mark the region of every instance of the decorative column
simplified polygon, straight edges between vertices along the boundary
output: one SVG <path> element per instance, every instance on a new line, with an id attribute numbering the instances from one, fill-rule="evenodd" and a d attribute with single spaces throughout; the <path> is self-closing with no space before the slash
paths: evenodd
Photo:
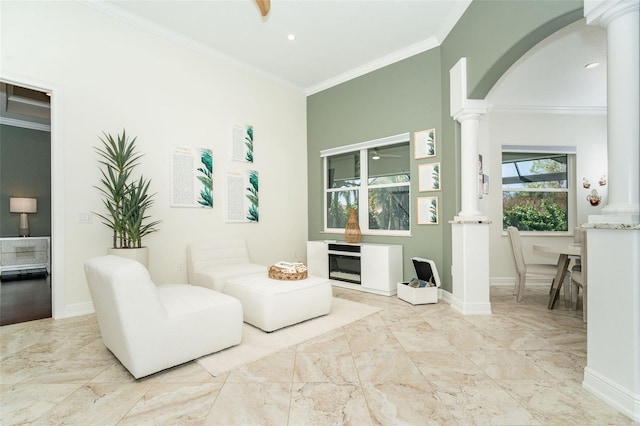
<path id="1" fill-rule="evenodd" d="M 467 106 L 458 111 L 452 118 L 460 123 L 461 131 L 461 210 L 455 220 L 463 220 L 467 219 L 476 220 L 486 220 L 487 218 L 479 211 L 478 206 L 479 193 L 478 176 L 479 157 L 478 144 L 479 140 L 478 136 L 479 122 L 483 114 L 488 110 L 484 105 L 478 105 L 471 107 Z"/>
<path id="2" fill-rule="evenodd" d="M 640 135 L 639 126 L 640 108 L 639 104 L 640 80 L 639 66 L 640 61 L 639 22 L 639 0 L 586 0 L 584 13 L 588 24 L 602 26 L 607 32 L 607 132 L 608 166 L 608 204 L 602 209 L 603 217 L 590 218 L 589 222 L 620 223 L 640 222 Z"/>
<path id="3" fill-rule="evenodd" d="M 587 269 L 588 324 L 587 363 L 584 373 L 583 387 L 635 420 L 640 422 L 640 263 L 640 138 L 638 121 L 639 113 L 639 0 L 585 0 L 584 12 L 588 24 L 601 26 L 607 30 L 608 81 L 607 94 L 608 111 L 607 130 L 609 200 L 601 215 L 589 216 L 589 224 L 585 225 L 588 244 Z"/>
<path id="4" fill-rule="evenodd" d="M 479 132 L 479 121 L 488 108 L 485 100 L 467 100 L 467 91 L 466 58 L 461 58 L 450 71 L 450 80 L 451 116 L 461 125 L 461 143 L 460 147 L 461 163 L 461 210 L 452 222 L 452 271 L 453 293 L 452 306 L 463 314 L 491 314 L 489 268 L 489 221 L 478 209 L 479 190 L 478 179 L 479 153 L 478 148 Z"/>

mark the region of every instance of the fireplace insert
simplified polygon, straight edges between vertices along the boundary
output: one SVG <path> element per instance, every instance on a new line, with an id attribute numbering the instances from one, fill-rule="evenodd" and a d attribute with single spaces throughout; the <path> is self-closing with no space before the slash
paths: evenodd
<path id="1" fill-rule="evenodd" d="M 328 251 L 329 278 L 335 280 L 361 285 L 361 269 L 360 246 L 347 244 L 329 244 Z"/>

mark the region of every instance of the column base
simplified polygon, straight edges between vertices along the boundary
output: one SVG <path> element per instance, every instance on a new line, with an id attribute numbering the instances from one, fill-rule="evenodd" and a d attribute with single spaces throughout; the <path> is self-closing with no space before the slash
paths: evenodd
<path id="1" fill-rule="evenodd" d="M 453 263 L 452 268 L 453 292 L 451 305 L 464 315 L 491 315 L 490 292 L 489 259 L 489 221 L 481 221 L 478 216 L 472 220 L 466 219 L 452 222 L 452 255 Z"/>
<path id="2" fill-rule="evenodd" d="M 473 214 L 467 215 L 461 213 L 453 219 L 450 223 L 457 223 L 461 224 L 466 223 L 471 224 L 476 223 L 490 223 L 487 217 L 480 214 Z"/>
<path id="3" fill-rule="evenodd" d="M 636 223 L 640 222 L 640 208 L 638 205 L 626 204 L 610 204 L 604 207 L 601 211 L 601 215 L 589 215 L 589 223 Z"/>
<path id="4" fill-rule="evenodd" d="M 588 215 L 588 224 L 601 224 L 624 225 L 636 224 L 640 223 L 640 215 L 636 214 L 606 214 L 602 215 Z"/>

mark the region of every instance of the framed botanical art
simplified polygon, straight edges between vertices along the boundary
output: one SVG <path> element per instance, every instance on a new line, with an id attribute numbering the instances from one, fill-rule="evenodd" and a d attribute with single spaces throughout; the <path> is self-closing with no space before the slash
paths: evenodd
<path id="1" fill-rule="evenodd" d="M 254 170 L 231 170 L 226 172 L 226 201 L 225 222 L 248 222 L 257 223 L 259 220 L 259 194 L 258 171 Z"/>
<path id="2" fill-rule="evenodd" d="M 430 191 L 436 191 L 441 189 L 440 170 L 440 162 L 435 163 L 421 164 L 419 166 L 419 192 Z"/>
<path id="3" fill-rule="evenodd" d="M 431 129 L 417 132 L 414 133 L 414 158 L 417 159 L 436 157 L 436 128 Z"/>
<path id="4" fill-rule="evenodd" d="M 438 201 L 438 197 L 419 197 L 416 199 L 417 213 L 417 224 L 439 224 Z"/>
<path id="5" fill-rule="evenodd" d="M 254 163 L 254 129 L 252 125 L 244 125 L 234 124 L 232 127 L 231 160 L 249 163 Z"/>
<path id="6" fill-rule="evenodd" d="M 181 146 L 174 146 L 171 151 L 170 199 L 170 207 L 194 207 L 213 208 L 213 155 L 211 149 L 199 147 Z"/>

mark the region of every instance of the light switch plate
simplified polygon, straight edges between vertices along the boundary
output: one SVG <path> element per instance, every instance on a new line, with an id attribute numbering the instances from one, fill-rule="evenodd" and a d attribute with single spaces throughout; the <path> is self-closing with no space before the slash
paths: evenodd
<path id="1" fill-rule="evenodd" d="M 92 223 L 92 220 L 91 213 L 87 212 L 82 212 L 78 214 L 78 223 L 84 224 L 88 224 Z"/>

